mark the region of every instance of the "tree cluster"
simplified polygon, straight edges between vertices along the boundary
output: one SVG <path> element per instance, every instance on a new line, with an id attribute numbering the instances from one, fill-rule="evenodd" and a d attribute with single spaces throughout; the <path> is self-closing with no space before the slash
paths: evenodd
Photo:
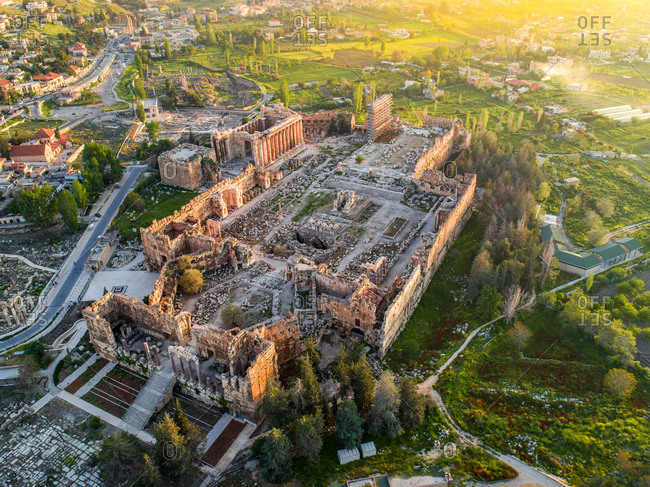
<path id="1" fill-rule="evenodd" d="M 196 462 L 198 458 L 197 448 L 204 436 L 197 426 L 192 423 L 184 412 L 178 400 L 176 400 L 174 416 L 166 412 L 163 419 L 154 429 L 156 444 L 151 452 L 132 435 L 122 432 L 105 439 L 98 456 L 98 464 L 101 475 L 107 485 L 137 485 L 143 487 L 160 487 L 174 485 L 187 485 L 197 471 Z"/>
<path id="2" fill-rule="evenodd" d="M 373 436 L 386 435 L 392 438 L 419 427 L 423 422 L 425 411 L 425 401 L 412 380 L 406 378 L 398 385 L 393 374 L 386 371 L 376 383 L 360 345 L 340 349 L 331 367 L 334 378 L 340 386 L 339 394 L 329 398 L 322 392 L 318 379 L 320 375 L 320 355 L 314 342 L 311 338 L 307 343 L 305 352 L 297 360 L 297 375 L 289 388 L 285 388 L 275 379 L 269 381 L 261 409 L 270 419 L 273 431 L 257 448 L 257 455 L 260 459 L 265 479 L 272 482 L 284 481 L 291 475 L 292 447 L 296 447 L 297 455 L 315 463 L 319 458 L 323 443 L 322 435 L 329 429 L 334 429 L 343 449 L 358 447 L 365 432 Z"/>

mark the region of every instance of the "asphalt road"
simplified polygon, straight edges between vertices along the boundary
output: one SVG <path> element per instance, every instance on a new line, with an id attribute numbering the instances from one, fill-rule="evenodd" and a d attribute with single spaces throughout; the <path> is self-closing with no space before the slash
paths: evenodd
<path id="1" fill-rule="evenodd" d="M 70 294 L 77 284 L 84 271 L 84 265 L 91 253 L 99 237 L 104 234 L 139 174 L 144 170 L 144 165 L 128 169 L 128 175 L 121 183 L 121 187 L 117 194 L 106 208 L 99 220 L 93 228 L 90 236 L 87 240 L 71 270 L 64 275 L 60 275 L 57 280 L 63 280 L 53 300 L 46 308 L 42 316 L 34 325 L 13 337 L 4 341 L 0 342 L 0 352 L 20 344 L 38 334 L 56 315 L 59 310 L 71 299 Z"/>

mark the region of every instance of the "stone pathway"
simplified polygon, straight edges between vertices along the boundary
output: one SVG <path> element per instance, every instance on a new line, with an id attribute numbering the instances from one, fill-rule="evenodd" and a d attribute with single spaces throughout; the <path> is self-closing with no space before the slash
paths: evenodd
<path id="1" fill-rule="evenodd" d="M 248 447 L 250 435 L 256 430 L 256 424 L 246 421 L 246 424 L 244 428 L 233 443 L 228 450 L 219 461 L 214 470 L 219 473 L 224 471 L 230 464 L 241 450 Z"/>
<path id="2" fill-rule="evenodd" d="M 164 370 L 154 372 L 152 376 L 147 380 L 146 386 L 141 389 L 132 405 L 129 408 L 124 416 L 124 422 L 138 429 L 143 429 L 161 401 L 173 386 L 175 382 L 175 378 L 172 373 Z"/>
<path id="3" fill-rule="evenodd" d="M 42 270 L 48 272 L 55 273 L 58 271 L 52 268 L 39 265 L 34 263 L 28 259 L 22 256 L 14 254 L 0 254 L 0 257 L 7 258 L 19 259 L 20 260 L 29 266 L 39 270 Z"/>
<path id="4" fill-rule="evenodd" d="M 226 412 L 219 420 L 208 433 L 200 446 L 199 444 L 198 450 L 204 453 L 209 449 L 230 422 L 234 417 Z"/>
<path id="5" fill-rule="evenodd" d="M 102 368 L 98 373 L 82 386 L 74 395 L 80 398 L 84 396 L 103 378 L 117 365 L 115 362 L 110 362 Z"/>
<path id="6" fill-rule="evenodd" d="M 136 436 L 141 440 L 150 444 L 155 444 L 155 440 L 154 436 L 147 432 L 138 429 L 134 427 L 122 420 L 91 404 L 65 391 L 61 391 L 58 395 L 58 397 L 78 408 L 83 410 L 89 414 L 96 416 L 105 422 L 120 429 Z"/>

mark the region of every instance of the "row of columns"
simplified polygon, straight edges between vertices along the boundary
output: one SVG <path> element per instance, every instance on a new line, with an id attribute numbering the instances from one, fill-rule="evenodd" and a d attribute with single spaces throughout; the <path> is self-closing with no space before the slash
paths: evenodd
<path id="1" fill-rule="evenodd" d="M 147 361 L 150 365 L 154 363 L 151 353 L 152 348 L 154 352 L 155 361 L 155 365 L 159 367 L 161 366 L 161 362 L 159 354 L 159 348 L 155 345 L 150 348 L 148 343 L 145 340 L 144 345 L 144 349 L 147 357 Z M 121 343 L 125 353 L 129 354 L 129 349 L 125 337 L 121 337 Z"/>
<path id="2" fill-rule="evenodd" d="M 290 124 L 282 129 L 254 141 L 254 157 L 259 165 L 265 166 L 273 162 L 275 159 L 303 142 L 302 124 L 302 120 L 298 120 Z"/>
<path id="3" fill-rule="evenodd" d="M 186 361 L 187 371 L 187 376 L 183 362 L 183 356 L 173 353 L 175 352 L 170 351 L 169 355 L 171 362 L 173 373 L 177 375 L 180 371 L 180 376 L 184 379 L 190 378 L 188 379 L 193 382 L 194 378 L 192 372 L 192 362 L 194 362 L 196 373 L 196 380 L 197 384 L 201 385 L 201 376 L 198 358 L 195 357 L 192 361 L 187 357 L 185 357 Z M 177 368 L 175 361 L 174 356 L 175 354 L 179 364 L 179 368 Z"/>
<path id="4" fill-rule="evenodd" d="M 19 295 L 12 300 L 6 303 L 0 304 L 4 318 L 8 326 L 11 326 L 11 317 L 13 317 L 14 325 L 19 325 L 28 317 L 29 313 L 24 304 L 22 297 Z M 32 297 L 28 295 L 26 298 L 29 310 L 33 309 L 34 305 Z"/>

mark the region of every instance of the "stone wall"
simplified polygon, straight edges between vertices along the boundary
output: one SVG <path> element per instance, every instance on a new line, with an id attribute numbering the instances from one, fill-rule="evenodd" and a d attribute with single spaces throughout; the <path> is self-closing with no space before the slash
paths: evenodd
<path id="1" fill-rule="evenodd" d="M 275 181 L 281 179 L 282 173 L 256 169 L 250 164 L 236 179 L 226 179 L 194 198 L 187 204 L 173 214 L 161 220 L 155 221 L 148 227 L 140 229 L 143 248 L 148 264 L 158 270 L 167 262 L 189 253 L 212 247 L 218 244 L 219 221 L 227 216 L 230 210 L 238 208 L 248 201 L 248 191 L 257 186 L 265 190 Z"/>
<path id="2" fill-rule="evenodd" d="M 85 319 L 88 327 L 90 339 L 99 355 L 109 360 L 116 360 L 116 352 L 118 344 L 115 338 L 112 327 L 122 320 L 132 327 L 141 329 L 152 335 L 166 339 L 171 339 L 184 345 L 191 337 L 191 315 L 187 313 L 182 313 L 176 316 L 161 312 L 157 307 L 149 306 L 135 299 L 110 292 L 81 312 Z"/>
<path id="3" fill-rule="evenodd" d="M 472 174 L 466 174 L 460 178 L 462 181 L 459 198 L 447 202 L 447 207 L 444 205 L 436 210 L 436 216 L 438 223 L 435 234 L 421 235 L 421 244 L 411 260 L 412 271 L 399 294 L 394 298 L 385 315 L 379 347 L 379 354 L 383 356 L 395 340 L 414 311 L 446 254 L 463 228 L 470 216 L 476 187 L 476 176 Z M 437 217 L 439 213 L 445 214 L 444 220 Z"/>
<path id="4" fill-rule="evenodd" d="M 458 119 L 448 119 L 436 117 L 427 117 L 427 123 L 422 125 L 428 127 L 434 126 L 448 128 L 448 132 L 442 136 L 435 139 L 433 146 L 426 151 L 416 163 L 412 176 L 414 178 L 419 178 L 424 171 L 429 169 L 438 170 L 445 164 L 452 152 L 468 149 L 471 137 L 471 131 L 463 129 L 462 122 Z"/>
<path id="5" fill-rule="evenodd" d="M 159 155 L 158 162 L 160 173 L 162 183 L 180 187 L 194 191 L 197 190 L 207 181 L 213 180 L 214 175 L 208 178 L 204 177 L 204 168 L 203 170 L 204 159 L 214 162 L 215 159 L 214 152 L 209 149 L 191 144 L 182 144 Z"/>

